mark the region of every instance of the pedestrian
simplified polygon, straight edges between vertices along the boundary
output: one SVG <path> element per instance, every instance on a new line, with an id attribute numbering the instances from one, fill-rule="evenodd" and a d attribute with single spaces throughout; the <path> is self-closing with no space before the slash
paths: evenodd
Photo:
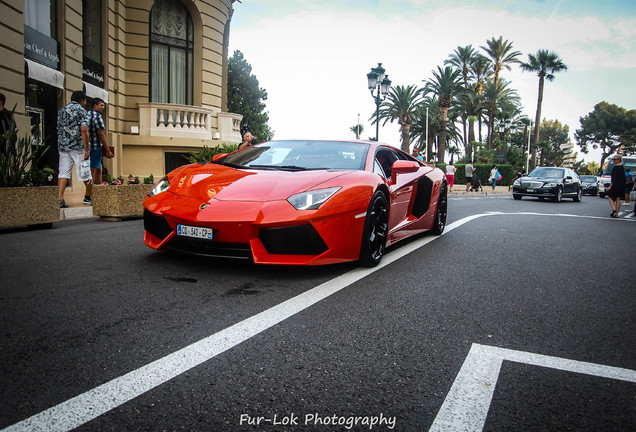
<path id="1" fill-rule="evenodd" d="M 626 178 L 625 197 L 625 204 L 629 206 L 630 204 L 631 206 L 631 199 L 630 194 L 634 187 L 634 181 L 633 176 L 631 170 L 632 169 L 628 167 L 624 167 L 625 171 Z"/>
<path id="2" fill-rule="evenodd" d="M 7 131 L 9 131 L 10 126 L 13 124 L 15 129 L 13 113 L 5 107 L 6 102 L 6 98 L 4 94 L 0 93 L 0 136 L 4 136 Z"/>
<path id="3" fill-rule="evenodd" d="M 624 167 L 622 165 L 622 158 L 619 154 L 612 157 L 614 165 L 611 172 L 611 181 L 609 186 L 605 191 L 608 196 L 608 200 L 610 203 L 612 210 L 610 217 L 614 218 L 618 218 L 619 216 L 621 205 L 621 198 L 624 197 L 626 178 Z"/>
<path id="4" fill-rule="evenodd" d="M 524 175 L 520 169 L 517 169 L 514 178 L 513 176 L 512 184 L 515 184 L 513 183 Z M 511 189 L 511 185 L 509 185 L 508 188 L 509 192 Z"/>
<path id="5" fill-rule="evenodd" d="M 254 138 L 252 134 L 250 132 L 246 132 L 244 136 L 244 142 L 239 145 L 239 149 L 241 149 L 249 147 L 252 145 L 253 138 Z"/>
<path id="6" fill-rule="evenodd" d="M 81 91 L 73 91 L 71 98 L 71 102 L 59 110 L 57 118 L 58 149 L 59 155 L 58 193 L 60 208 L 68 207 L 64 199 L 64 192 L 70 178 L 73 165 L 75 165 L 78 178 L 86 184 L 86 190 L 83 203 L 91 206 L 92 181 L 89 158 L 90 154 L 89 147 L 89 135 L 88 131 L 89 121 L 89 114 L 84 108 L 86 104 L 86 95 Z"/>
<path id="7" fill-rule="evenodd" d="M 467 191 L 471 190 L 471 186 L 473 179 L 473 174 L 475 170 L 475 169 L 471 162 L 469 161 L 465 166 L 466 187 L 466 191 Z M 473 163 L 475 162 L 474 160 Z"/>
<path id="8" fill-rule="evenodd" d="M 107 159 L 113 157 L 104 132 L 105 127 L 103 119 L 103 112 L 105 108 L 105 102 L 98 97 L 93 100 L 93 105 L 92 109 L 89 113 L 89 133 L 90 155 L 90 161 L 91 173 L 94 184 L 102 184 L 102 158 L 104 152 Z"/>
<path id="9" fill-rule="evenodd" d="M 452 187 L 453 188 L 456 169 L 456 168 L 452 163 L 452 162 L 447 165 L 446 166 L 446 176 L 448 183 L 449 187 L 449 191 L 453 192 L 452 191 Z"/>
<path id="10" fill-rule="evenodd" d="M 499 173 L 496 167 L 496 164 L 493 164 L 490 174 L 489 181 L 490 181 L 492 185 L 492 189 L 494 192 L 496 185 L 499 175 Z"/>
<path id="11" fill-rule="evenodd" d="M 412 155 L 417 159 L 423 162 L 424 160 L 420 153 L 419 155 L 419 149 L 414 147 Z"/>

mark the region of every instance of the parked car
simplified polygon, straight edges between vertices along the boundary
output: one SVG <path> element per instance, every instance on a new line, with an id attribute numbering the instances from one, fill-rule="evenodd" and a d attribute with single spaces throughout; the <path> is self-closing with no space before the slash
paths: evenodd
<path id="1" fill-rule="evenodd" d="M 375 142 L 294 140 L 261 143 L 217 158 L 207 164 L 193 164 L 178 168 L 168 174 L 153 188 L 144 201 L 144 243 L 153 249 L 171 249 L 194 254 L 248 259 L 261 264 L 316 265 L 358 260 L 362 265 L 373 266 L 380 262 L 387 246 L 412 236 L 428 231 L 438 235 L 444 231 L 447 214 L 447 182 L 443 171 L 393 147 Z"/>
<path id="2" fill-rule="evenodd" d="M 513 198 L 519 200 L 523 197 L 536 197 L 541 200 L 549 198 L 556 202 L 561 202 L 562 198 L 571 198 L 576 202 L 580 202 L 582 194 L 582 186 L 581 181 L 577 174 L 571 169 L 562 167 L 537 167 L 527 175 L 516 180 L 513 185 Z"/>
<path id="3" fill-rule="evenodd" d="M 605 190 L 608 188 L 611 182 L 611 172 L 614 166 L 612 159 L 610 158 L 603 171 L 601 175 L 599 186 L 599 196 L 603 199 L 606 195 Z M 622 165 L 626 168 L 631 168 L 632 173 L 636 173 L 636 156 L 635 155 L 631 156 L 622 156 Z"/>
<path id="4" fill-rule="evenodd" d="M 598 193 L 600 180 L 599 177 L 592 175 L 580 175 L 580 179 L 582 183 L 583 190 L 582 191 L 583 194 L 587 194 L 595 197 Z"/>

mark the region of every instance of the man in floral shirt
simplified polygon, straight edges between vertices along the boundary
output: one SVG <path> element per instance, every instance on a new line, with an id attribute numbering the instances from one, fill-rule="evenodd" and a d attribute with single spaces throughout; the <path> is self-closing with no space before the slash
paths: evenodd
<path id="1" fill-rule="evenodd" d="M 91 205 L 92 181 L 89 164 L 86 170 L 80 169 L 81 162 L 89 159 L 89 137 L 88 133 L 89 119 L 88 113 L 84 108 L 86 101 L 85 94 L 81 91 L 72 92 L 71 103 L 61 108 L 58 114 L 57 121 L 59 164 L 58 183 L 60 208 L 69 207 L 64 200 L 64 192 L 71 175 L 71 170 L 75 164 L 78 178 L 86 184 L 84 204 Z"/>

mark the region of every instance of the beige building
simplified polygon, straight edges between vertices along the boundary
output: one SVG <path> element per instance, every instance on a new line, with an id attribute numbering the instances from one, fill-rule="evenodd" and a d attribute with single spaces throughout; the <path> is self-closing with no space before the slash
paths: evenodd
<path id="1" fill-rule="evenodd" d="M 56 129 L 57 110 L 69 102 L 73 90 L 84 90 L 90 98 L 98 97 L 108 102 L 104 117 L 108 142 L 115 150 L 115 158 L 104 162 L 111 176 L 152 175 L 157 179 L 172 169 L 184 163 L 183 154 L 208 146 L 240 142 L 240 115 L 226 112 L 227 52 L 230 22 L 233 11 L 232 0 L 0 0 L 0 90 L 7 98 L 6 108 L 16 107 L 16 119 L 21 134 L 31 130 L 33 139 L 42 140 L 50 149 L 41 164 L 57 170 L 58 159 Z"/>

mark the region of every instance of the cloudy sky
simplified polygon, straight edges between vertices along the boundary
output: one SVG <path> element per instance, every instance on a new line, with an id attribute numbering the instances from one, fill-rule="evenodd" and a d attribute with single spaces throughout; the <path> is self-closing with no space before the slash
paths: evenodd
<path id="1" fill-rule="evenodd" d="M 253 68 L 253 73 L 268 93 L 267 108 L 275 139 L 309 138 L 330 139 L 352 139 L 356 137 L 349 129 L 359 121 L 364 127 L 363 138 L 375 136 L 375 127 L 368 120 L 376 109 L 367 87 L 366 74 L 381 61 L 393 85 L 418 85 L 432 77 L 431 73 L 459 46 L 471 45 L 478 49 L 493 37 L 512 41 L 514 49 L 522 52 L 522 60 L 527 62 L 527 54 L 546 49 L 557 52 L 568 67 L 568 71 L 557 74 L 555 80 L 545 85 L 542 118 L 557 119 L 569 126 L 572 140 L 576 129 L 580 127 L 579 118 L 589 113 L 598 102 L 606 101 L 628 109 L 636 109 L 636 2 L 632 0 L 447 0 L 443 2 L 426 0 L 244 0 L 235 3 L 230 35 L 230 53 L 239 49 Z M 500 76 L 510 81 L 521 97 L 524 113 L 534 120 L 537 99 L 538 77 L 513 66 L 511 71 L 503 70 Z M 399 147 L 399 129 L 396 123 L 388 123 L 379 130 L 379 140 Z M 586 156 L 578 154 L 588 160 L 600 160 L 600 152 Z"/>

